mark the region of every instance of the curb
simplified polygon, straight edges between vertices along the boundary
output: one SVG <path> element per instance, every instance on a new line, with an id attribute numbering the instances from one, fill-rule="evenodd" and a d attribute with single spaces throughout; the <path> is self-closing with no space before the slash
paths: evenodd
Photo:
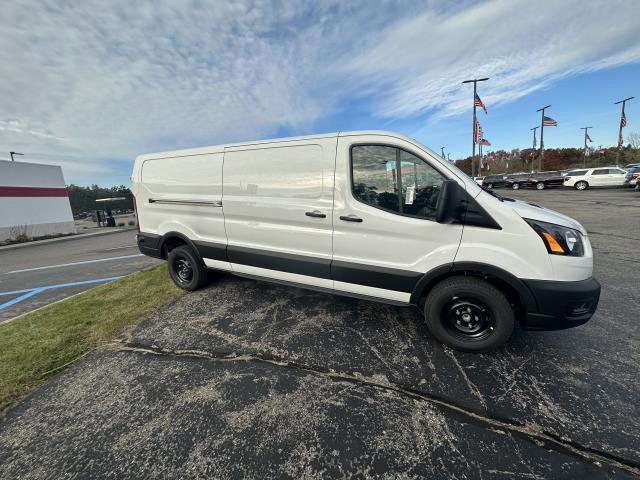
<path id="1" fill-rule="evenodd" d="M 135 227 L 131 228 L 119 228 L 106 231 L 87 233 L 83 233 L 56 238 L 32 241 L 23 243 L 13 244 L 0 247 L 0 252 L 4 251 L 41 245 L 51 243 L 74 240 L 83 238 L 99 236 L 130 231 L 135 231 Z"/>

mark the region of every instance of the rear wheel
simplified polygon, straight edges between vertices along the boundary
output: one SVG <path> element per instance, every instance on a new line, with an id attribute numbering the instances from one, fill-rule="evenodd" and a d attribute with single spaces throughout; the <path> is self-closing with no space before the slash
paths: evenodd
<path id="1" fill-rule="evenodd" d="M 503 293 L 486 281 L 471 277 L 453 277 L 444 280 L 435 286 L 427 296 L 424 309 L 425 321 L 431 333 L 441 342 L 457 350 L 480 353 L 493 350 L 503 345 L 511 336 L 515 323 L 515 317 L 512 307 Z"/>
<path id="2" fill-rule="evenodd" d="M 544 190 L 545 188 L 545 184 L 542 182 L 538 182 L 536 185 L 536 189 L 539 190 Z"/>
<path id="3" fill-rule="evenodd" d="M 169 273 L 176 286 L 185 290 L 191 291 L 199 289 L 206 283 L 207 277 L 207 271 L 190 247 L 185 245 L 172 249 L 169 253 L 167 260 L 168 264 Z"/>
<path id="4" fill-rule="evenodd" d="M 586 190 L 588 187 L 588 183 L 585 181 L 578 181 L 574 186 L 574 188 L 577 190 Z"/>
<path id="5" fill-rule="evenodd" d="M 514 190 L 518 190 L 520 188 L 520 184 L 518 183 L 513 183 L 512 185 L 512 189 Z"/>

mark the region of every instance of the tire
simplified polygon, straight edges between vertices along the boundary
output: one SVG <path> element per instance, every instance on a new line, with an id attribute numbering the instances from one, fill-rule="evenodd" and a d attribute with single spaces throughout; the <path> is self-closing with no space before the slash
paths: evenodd
<path id="1" fill-rule="evenodd" d="M 490 183 L 488 185 L 487 183 L 487 188 L 492 189 L 493 189 L 493 185 L 494 184 Z"/>
<path id="2" fill-rule="evenodd" d="M 586 190 L 588 187 L 588 183 L 585 181 L 578 181 L 574 186 L 575 189 L 578 190 Z"/>
<path id="3" fill-rule="evenodd" d="M 189 246 L 184 245 L 175 248 L 169 252 L 167 260 L 169 273 L 176 286 L 187 291 L 194 291 L 204 286 L 207 280 L 207 271 L 205 267 Z"/>
<path id="4" fill-rule="evenodd" d="M 514 190 L 518 190 L 520 187 L 521 186 L 517 183 L 513 183 L 512 185 L 512 189 Z"/>
<path id="5" fill-rule="evenodd" d="M 545 188 L 545 184 L 542 182 L 538 182 L 536 185 L 536 189 L 539 190 L 544 190 Z"/>
<path id="6" fill-rule="evenodd" d="M 515 317 L 511 304 L 500 290 L 486 281 L 472 277 L 451 277 L 440 282 L 428 293 L 424 308 L 425 322 L 431 334 L 441 342 L 457 350 L 476 353 L 488 352 L 505 344 L 512 334 L 515 326 Z"/>

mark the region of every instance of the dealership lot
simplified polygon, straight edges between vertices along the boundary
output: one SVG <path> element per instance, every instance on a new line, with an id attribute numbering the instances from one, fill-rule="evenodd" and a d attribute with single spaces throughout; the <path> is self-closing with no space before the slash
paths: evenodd
<path id="1" fill-rule="evenodd" d="M 640 241 L 639 193 L 627 189 L 578 191 L 561 190 L 497 192 L 543 205 L 574 217 L 587 227 L 595 253 L 595 275 L 603 286 L 599 310 L 586 326 L 559 332 L 517 332 L 505 348 L 488 355 L 463 354 L 440 346 L 427 332 L 417 311 L 220 275 L 205 290 L 186 295 L 143 322 L 125 338 L 81 360 L 35 392 L 0 420 L 0 478 L 111 477 L 115 478 L 168 477 L 307 477 L 338 476 L 375 477 L 387 471 L 404 477 L 461 478 L 631 478 L 640 472 L 640 420 L 637 415 L 640 351 L 637 247 Z"/>
<path id="2" fill-rule="evenodd" d="M 140 270 L 158 261 L 141 255 L 136 244 L 135 231 L 129 230 L 97 236 L 80 236 L 50 243 L 24 245 L 19 248 L 0 249 L 0 322 L 6 321 L 21 314 L 78 293 L 110 279 Z"/>

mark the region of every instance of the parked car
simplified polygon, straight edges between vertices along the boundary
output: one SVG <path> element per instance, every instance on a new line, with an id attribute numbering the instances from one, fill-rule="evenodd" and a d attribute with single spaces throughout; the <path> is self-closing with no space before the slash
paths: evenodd
<path id="1" fill-rule="evenodd" d="M 522 187 L 527 185 L 530 175 L 529 173 L 520 173 L 516 174 L 507 175 L 505 187 L 510 188 L 514 190 L 517 190 Z"/>
<path id="2" fill-rule="evenodd" d="M 636 167 L 640 167 L 640 163 L 633 163 L 625 166 L 624 169 L 628 171 L 631 168 Z"/>
<path id="3" fill-rule="evenodd" d="M 491 189 L 504 187 L 506 184 L 506 180 L 507 176 L 503 174 L 498 175 L 489 175 L 484 178 L 482 182 L 482 186 Z"/>
<path id="4" fill-rule="evenodd" d="M 631 187 L 635 187 L 637 184 L 638 177 L 640 177 L 640 166 L 635 166 L 637 167 L 629 167 L 628 172 L 625 177 L 625 186 Z"/>
<path id="5" fill-rule="evenodd" d="M 220 271 L 333 293 L 395 304 L 417 306 L 434 337 L 456 349 L 475 352 L 489 351 L 507 342 L 518 320 L 524 328 L 539 330 L 565 328 L 583 324 L 593 315 L 599 301 L 600 285 L 592 276 L 593 256 L 586 230 L 579 222 L 553 211 L 483 190 L 466 174 L 419 143 L 397 133 L 368 131 L 257 141 L 137 156 L 131 177 L 139 221 L 137 242 L 142 253 L 167 260 L 169 274 L 177 286 L 188 291 L 204 287 L 209 271 Z"/>
<path id="6" fill-rule="evenodd" d="M 474 181 L 479 185 L 482 185 L 483 179 L 486 177 L 482 176 L 475 176 L 477 177 L 473 177 Z"/>
<path id="7" fill-rule="evenodd" d="M 543 172 L 537 172 L 531 175 L 528 180 L 528 186 L 535 188 L 539 190 L 542 190 L 548 187 L 563 186 L 564 181 L 564 177 L 563 172 L 559 171 L 547 171 Z"/>
<path id="8" fill-rule="evenodd" d="M 568 173 L 564 180 L 564 186 L 569 187 L 573 187 L 577 190 L 584 190 L 590 187 L 620 187 L 624 185 L 627 172 L 620 168 L 615 167 L 611 168 L 595 168 L 578 170 L 574 170 Z"/>

